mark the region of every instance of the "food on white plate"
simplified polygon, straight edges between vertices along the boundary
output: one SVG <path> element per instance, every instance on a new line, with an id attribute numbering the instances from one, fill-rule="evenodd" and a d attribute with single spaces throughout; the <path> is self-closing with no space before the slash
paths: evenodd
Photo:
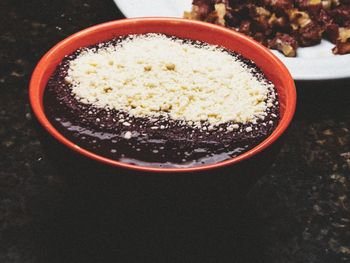
<path id="1" fill-rule="evenodd" d="M 322 38 L 326 39 L 334 44 L 333 53 L 341 55 L 350 53 L 350 0 L 250 0 L 246 1 L 240 0 L 193 0 L 192 12 L 185 12 L 184 17 L 186 18 L 204 21 L 224 26 L 245 34 L 253 38 L 269 48 L 278 50 L 286 56 L 291 57 L 297 56 L 297 51 L 298 47 L 305 47 L 319 44 Z"/>

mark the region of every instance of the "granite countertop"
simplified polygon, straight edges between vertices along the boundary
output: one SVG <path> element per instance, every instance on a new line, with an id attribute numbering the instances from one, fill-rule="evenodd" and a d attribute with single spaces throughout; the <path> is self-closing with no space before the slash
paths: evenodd
<path id="1" fill-rule="evenodd" d="M 245 204 L 249 207 L 243 217 L 245 223 L 233 235 L 218 234 L 216 241 L 206 245 L 213 253 L 207 253 L 207 248 L 187 249 L 187 245 L 172 240 L 171 227 L 160 218 L 159 225 L 165 225 L 159 233 L 151 228 L 144 229 L 141 235 L 130 238 L 130 233 L 138 231 L 136 219 L 144 216 L 142 220 L 155 220 L 146 216 L 151 212 L 136 205 L 144 200 L 138 182 L 121 179 L 116 183 L 109 180 L 100 180 L 84 174 L 94 174 L 94 164 L 73 160 L 65 167 L 58 162 L 66 154 L 56 150 L 55 143 L 37 123 L 31 111 L 28 100 L 28 84 L 32 70 L 42 55 L 53 45 L 67 36 L 91 25 L 124 17 L 111 0 L 66 0 L 56 1 L 34 0 L 30 1 L 12 0 L 2 0 L 0 4 L 0 133 L 1 140 L 0 177 L 0 263 L 27 262 L 144 262 L 150 259 L 154 262 L 241 262 L 291 263 L 308 262 L 327 263 L 350 262 L 350 80 L 330 81 L 315 83 L 297 83 L 298 101 L 296 116 L 284 138 L 281 148 L 266 175 L 262 177 L 249 193 Z M 212 233 L 226 233 L 219 221 L 212 225 Z M 68 173 L 68 168 L 75 173 L 84 175 L 78 179 Z"/>

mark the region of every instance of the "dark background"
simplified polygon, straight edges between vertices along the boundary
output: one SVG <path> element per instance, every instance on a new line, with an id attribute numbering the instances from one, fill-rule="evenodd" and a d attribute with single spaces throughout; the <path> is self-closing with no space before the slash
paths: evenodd
<path id="1" fill-rule="evenodd" d="M 102 168 L 90 161 L 82 160 L 56 145 L 37 123 L 31 111 L 28 100 L 28 84 L 32 70 L 42 55 L 56 43 L 71 34 L 91 25 L 124 17 L 111 0 L 76 0 L 44 1 L 0 0 L 0 201 L 0 263 L 31 262 L 236 262 L 296 263 L 303 262 L 331 263 L 350 262 L 350 80 L 330 81 L 315 83 L 297 83 L 298 101 L 296 116 L 282 143 L 282 147 L 267 172 L 250 191 L 246 200 L 240 200 L 240 208 L 235 210 L 232 205 L 221 209 L 221 215 L 214 217 L 211 212 L 200 212 L 200 221 L 185 216 L 179 217 L 161 206 L 167 184 L 152 185 L 154 177 L 134 177 L 127 175 L 115 176 L 119 179 L 101 176 Z"/>

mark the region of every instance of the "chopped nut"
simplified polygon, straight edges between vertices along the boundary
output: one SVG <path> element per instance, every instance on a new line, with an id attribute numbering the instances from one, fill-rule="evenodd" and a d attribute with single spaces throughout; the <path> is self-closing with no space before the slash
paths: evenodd
<path id="1" fill-rule="evenodd" d="M 300 27 L 302 28 L 304 27 L 311 22 L 310 16 L 305 12 L 301 11 L 300 11 L 297 9 L 293 9 L 288 12 L 289 18 L 292 23 L 291 26 L 292 24 L 293 29 L 296 29 Z"/>
<path id="2" fill-rule="evenodd" d="M 106 87 L 102 90 L 106 93 L 108 93 L 112 91 L 113 89 L 110 87 Z"/>
<path id="3" fill-rule="evenodd" d="M 269 19 L 268 22 L 268 24 L 272 27 L 285 28 L 287 25 L 287 21 L 286 17 L 282 16 L 281 17 L 277 17 L 275 13 L 273 13 Z"/>
<path id="4" fill-rule="evenodd" d="M 340 27 L 339 30 L 339 40 L 344 43 L 348 41 L 349 41 L 350 37 L 350 28 Z"/>
<path id="5" fill-rule="evenodd" d="M 281 51 L 285 56 L 290 57 L 295 57 L 296 55 L 297 44 L 296 40 L 292 37 L 286 34 L 282 34 L 278 33 L 275 38 L 270 41 L 269 43 L 269 47 Z"/>
<path id="6" fill-rule="evenodd" d="M 322 0 L 321 3 L 323 8 L 328 10 L 329 9 L 331 8 L 332 2 L 331 0 Z"/>
<path id="7" fill-rule="evenodd" d="M 214 6 L 217 16 L 217 24 L 224 26 L 225 26 L 225 20 L 224 18 L 226 14 L 226 7 L 224 3 L 218 3 L 220 4 L 215 4 L 215 6 Z"/>
<path id="8" fill-rule="evenodd" d="M 144 71 L 151 71 L 152 70 L 152 66 L 148 65 L 144 67 Z"/>
<path id="9" fill-rule="evenodd" d="M 166 64 L 166 69 L 169 70 L 175 70 L 175 66 L 176 68 L 175 64 L 171 63 L 167 63 L 169 64 Z"/>
<path id="10" fill-rule="evenodd" d="M 268 10 L 262 7 L 256 7 L 256 13 L 261 16 L 267 16 L 267 17 L 271 15 L 271 12 Z"/>

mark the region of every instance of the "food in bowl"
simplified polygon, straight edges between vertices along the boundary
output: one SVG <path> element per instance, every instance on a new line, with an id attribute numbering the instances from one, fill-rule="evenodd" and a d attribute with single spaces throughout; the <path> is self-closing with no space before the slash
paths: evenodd
<path id="1" fill-rule="evenodd" d="M 213 0 L 193 0 L 192 12 L 185 12 L 185 17 L 187 18 L 205 21 L 225 26 L 250 36 L 269 48 L 276 49 L 288 57 L 296 57 L 298 46 L 306 47 L 319 44 L 323 37 L 336 45 L 332 50 L 334 54 L 346 54 L 350 53 L 350 1 L 346 0 L 285 0 L 243 1 Z"/>
<path id="2" fill-rule="evenodd" d="M 120 37 L 78 50 L 64 58 L 48 81 L 43 100 L 46 115 L 55 128 L 67 138 L 83 148 L 108 158 L 142 166 L 159 167 L 192 167 L 216 163 L 238 156 L 259 144 L 271 134 L 278 124 L 280 118 L 278 96 L 274 85 L 253 62 L 222 47 L 167 35 L 151 33 Z"/>

